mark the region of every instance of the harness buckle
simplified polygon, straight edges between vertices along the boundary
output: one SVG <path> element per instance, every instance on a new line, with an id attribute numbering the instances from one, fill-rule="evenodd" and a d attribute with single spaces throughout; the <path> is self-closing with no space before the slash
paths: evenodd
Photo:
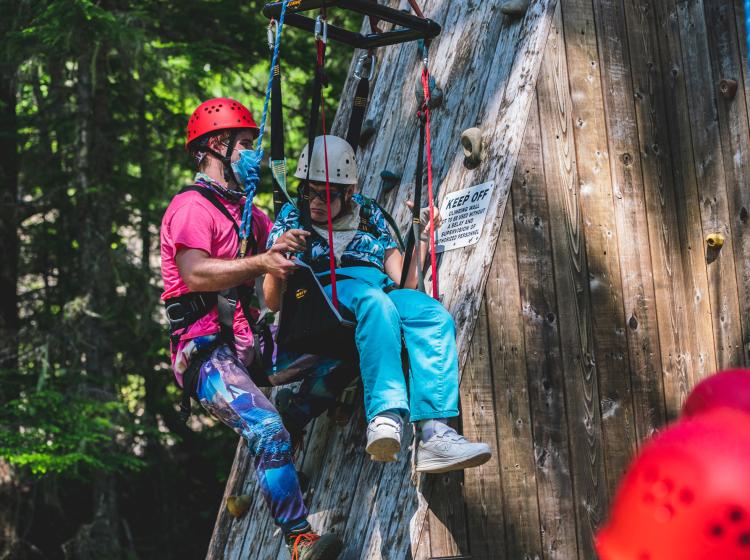
<path id="1" fill-rule="evenodd" d="M 369 73 L 367 77 L 368 80 L 372 80 L 375 70 L 376 62 L 374 53 L 362 53 L 359 57 L 356 64 L 354 72 L 354 77 L 357 79 L 363 79 L 363 71 L 366 66 L 366 64 L 369 60 Z"/>
<path id="2" fill-rule="evenodd" d="M 327 20 L 320 15 L 318 15 L 315 21 L 315 29 L 314 27 L 315 40 L 321 40 L 326 45 L 328 38 L 328 25 Z"/>
<path id="3" fill-rule="evenodd" d="M 181 327 L 185 319 L 187 314 L 183 312 L 183 304 L 180 302 L 176 302 L 165 306 L 165 313 L 168 321 L 170 325 L 170 329 L 173 331 Z M 178 318 L 173 317 L 173 312 L 175 311 L 180 314 Z"/>

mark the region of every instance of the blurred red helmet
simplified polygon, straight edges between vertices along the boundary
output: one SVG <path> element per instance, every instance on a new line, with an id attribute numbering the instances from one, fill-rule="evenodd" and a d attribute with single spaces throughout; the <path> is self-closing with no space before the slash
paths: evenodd
<path id="1" fill-rule="evenodd" d="M 188 122 L 186 140 L 186 148 L 194 140 L 208 133 L 229 129 L 252 129 L 257 133 L 259 129 L 249 109 L 237 101 L 229 98 L 214 98 L 201 103 L 194 111 Z"/>
<path id="2" fill-rule="evenodd" d="M 750 369 L 733 369 L 720 372 L 705 379 L 695 387 L 688 397 L 683 407 L 682 415 L 685 419 L 707 411 L 722 407 L 734 408 L 750 414 Z"/>
<path id="3" fill-rule="evenodd" d="M 750 415 L 732 409 L 717 409 L 674 424 L 645 445 L 639 455 L 631 464 L 618 490 L 607 525 L 597 534 L 596 545 L 601 560 L 750 560 Z"/>

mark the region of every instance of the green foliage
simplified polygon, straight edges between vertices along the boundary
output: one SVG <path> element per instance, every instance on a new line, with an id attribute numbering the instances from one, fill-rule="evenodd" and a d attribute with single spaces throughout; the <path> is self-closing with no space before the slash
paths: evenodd
<path id="1" fill-rule="evenodd" d="M 79 395 L 67 397 L 56 391 L 45 390 L 22 396 L 6 404 L 0 412 L 0 456 L 13 465 L 28 468 L 34 475 L 61 474 L 79 477 L 91 476 L 92 469 L 110 473 L 145 467 L 145 463 L 123 445 L 112 445 L 113 433 L 119 439 L 132 440 L 132 434 L 128 434 L 122 429 L 125 406 L 117 401 L 107 401 L 101 402 Z"/>
<path id="2" fill-rule="evenodd" d="M 159 293 L 158 228 L 169 199 L 192 177 L 191 163 L 184 152 L 184 131 L 189 114 L 204 98 L 230 96 L 248 105 L 259 120 L 270 59 L 261 2 L 144 0 L 117 3 L 113 0 L 0 0 L 0 80 L 15 87 L 15 130 L 0 130 L 0 138 L 14 136 L 17 148 L 12 165 L 19 169 L 15 198 L 19 245 L 17 285 L 19 294 L 18 367 L 0 372 L 0 457 L 15 466 L 23 484 L 31 487 L 66 481 L 60 512 L 38 497 L 24 509 L 23 526 L 37 546 L 58 557 L 60 543 L 46 528 L 75 519 L 87 523 L 96 488 L 87 482 L 103 475 L 117 479 L 121 494 L 120 515 L 130 523 L 139 553 L 167 558 L 203 556 L 237 439 L 231 431 L 203 416 L 193 433 L 179 422 Z M 291 170 L 305 141 L 314 53 L 311 35 L 286 27 L 282 49 L 287 154 Z M 329 53 L 328 115 L 332 117 L 352 52 L 337 45 Z M 271 208 L 270 174 L 266 168 L 256 202 L 267 210 Z M 360 18 L 347 16 L 336 22 L 357 29 Z M 159 508 L 143 508 L 158 493 Z"/>

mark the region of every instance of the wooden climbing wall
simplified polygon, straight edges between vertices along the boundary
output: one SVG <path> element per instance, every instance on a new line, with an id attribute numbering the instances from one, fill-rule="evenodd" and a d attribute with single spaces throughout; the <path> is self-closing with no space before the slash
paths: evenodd
<path id="1" fill-rule="evenodd" d="M 301 466 L 312 478 L 309 500 L 315 527 L 344 534 L 347 546 L 343 559 L 419 559 L 452 557 L 495 560 L 596 558 L 591 537 L 602 523 L 619 478 L 642 440 L 675 416 L 692 385 L 718 368 L 750 364 L 750 136 L 747 58 L 740 0 L 584 0 L 532 1 L 532 11 L 524 21 L 511 21 L 499 14 L 498 1 L 425 1 L 425 12 L 444 25 L 444 33 L 433 47 L 434 73 L 446 92 L 446 104 L 436 111 L 435 172 L 442 194 L 488 180 L 496 180 L 495 221 L 475 248 L 447 253 L 441 262 L 441 293 L 458 322 L 462 352 L 462 427 L 465 435 L 491 443 L 496 455 L 490 463 L 462 474 L 423 477 L 413 486 L 406 445 L 400 462 L 386 465 L 371 462 L 363 455 L 364 423 L 360 409 L 344 429 L 323 418 L 315 422 Z M 378 172 L 385 167 L 413 176 L 416 148 L 412 86 L 418 63 L 413 47 L 384 49 L 368 115 L 381 121 L 378 135 L 361 154 L 368 194 L 379 194 Z M 279 536 L 265 512 L 236 521 L 221 508 L 208 558 L 284 559 Z M 457 133 L 476 124 L 485 130 L 487 160 L 473 172 L 463 167 Z M 244 444 L 240 444 L 226 493 L 253 493 L 254 507 L 261 508 Z M 402 201 L 410 185 L 379 197 L 405 223 Z M 726 239 L 721 250 L 708 248 L 704 239 L 715 232 Z M 722 94 L 721 80 L 737 82 L 732 93 Z M 344 112 L 333 129 L 341 134 Z"/>

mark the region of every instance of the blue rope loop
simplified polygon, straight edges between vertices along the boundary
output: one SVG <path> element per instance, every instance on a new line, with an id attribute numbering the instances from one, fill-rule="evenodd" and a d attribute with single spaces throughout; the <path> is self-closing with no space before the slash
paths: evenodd
<path id="1" fill-rule="evenodd" d="M 289 0 L 284 0 L 278 22 L 278 26 L 265 97 L 257 142 L 256 151 L 241 154 L 240 160 L 246 176 L 242 178 L 245 186 L 245 193 L 246 199 L 240 229 L 240 239 L 246 239 L 250 236 L 252 224 L 252 204 L 260 179 L 260 164 L 264 156 L 262 145 L 271 93 L 274 74 L 274 69 L 278 63 L 282 32 L 286 9 Z"/>

